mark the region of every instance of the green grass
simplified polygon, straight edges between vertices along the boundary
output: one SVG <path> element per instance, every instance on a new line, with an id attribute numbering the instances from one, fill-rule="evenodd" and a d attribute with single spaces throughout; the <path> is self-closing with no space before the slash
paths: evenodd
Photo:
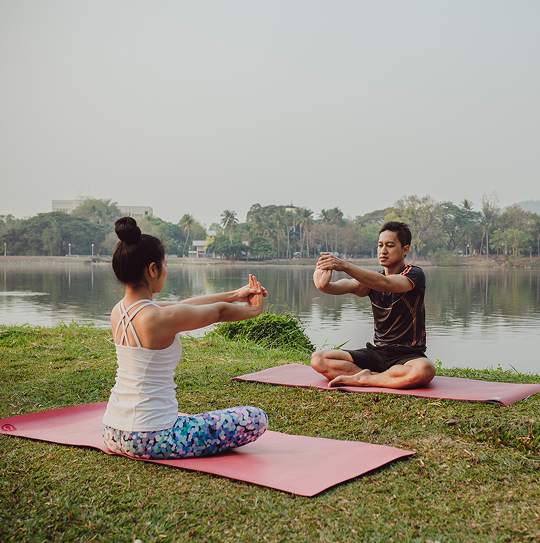
<path id="1" fill-rule="evenodd" d="M 441 541 L 531 541 L 540 539 L 540 467 L 539 432 L 540 394 L 503 409 L 493 405 L 376 394 L 354 394 L 229 381 L 233 376 L 285 363 L 308 363 L 309 355 L 295 350 L 267 349 L 245 341 L 231 341 L 215 335 L 200 339 L 184 338 L 184 355 L 177 371 L 179 410 L 193 412 L 241 404 L 258 405 L 268 413 L 272 431 L 382 444 L 416 451 L 415 455 L 328 490 L 310 499 L 223 478 L 105 455 L 97 450 L 65 446 L 0 435 L 0 542 L 80 541 L 147 542 L 190 541 L 322 541 Z M 110 332 L 85 326 L 61 326 L 53 328 L 0 327 L 0 417 L 107 400 L 114 381 L 116 363 Z M 501 371 L 441 369 L 441 374 L 479 379 L 540 383 L 540 376 Z M 328 469 L 332 469 L 333 458 L 328 458 Z"/>

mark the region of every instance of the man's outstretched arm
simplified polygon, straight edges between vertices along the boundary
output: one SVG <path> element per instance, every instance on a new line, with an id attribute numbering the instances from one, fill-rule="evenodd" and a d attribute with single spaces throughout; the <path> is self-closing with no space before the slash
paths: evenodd
<path id="1" fill-rule="evenodd" d="M 370 288 L 381 292 L 409 292 L 414 286 L 409 279 L 404 276 L 395 274 L 387 276 L 372 270 L 368 270 L 357 266 L 327 253 L 323 253 L 317 264 L 317 270 L 326 271 L 343 271 L 367 290 L 366 295 Z"/>
<path id="2" fill-rule="evenodd" d="M 351 293 L 361 297 L 366 296 L 369 292 L 369 288 L 362 285 L 355 279 L 341 279 L 335 282 L 331 282 L 332 275 L 332 271 L 322 269 L 317 266 L 314 273 L 313 278 L 314 283 L 318 290 L 327 294 L 338 295 L 347 294 Z"/>

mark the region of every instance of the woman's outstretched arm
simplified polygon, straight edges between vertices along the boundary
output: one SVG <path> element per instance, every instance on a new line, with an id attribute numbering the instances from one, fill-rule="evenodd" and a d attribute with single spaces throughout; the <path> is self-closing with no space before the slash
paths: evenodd
<path id="1" fill-rule="evenodd" d="M 235 290 L 222 293 L 218 293 L 193 297 L 177 302 L 172 302 L 168 301 L 162 302 L 158 301 L 156 302 L 160 307 L 165 307 L 177 304 L 182 304 L 194 306 L 207 305 L 222 302 L 230 303 L 239 302 L 246 302 L 250 295 L 262 293 L 263 297 L 267 297 L 267 290 L 254 280 L 258 287 L 253 289 L 251 279 L 255 277 L 250 274 L 250 282 L 245 286 Z"/>
<path id="2" fill-rule="evenodd" d="M 241 305 L 222 301 L 203 305 L 194 305 L 178 303 L 162 307 L 153 311 L 148 311 L 140 317 L 145 320 L 149 318 L 148 326 L 152 331 L 151 335 L 156 342 L 160 344 L 179 332 L 195 330 L 220 322 L 245 320 L 255 317 L 261 314 L 264 308 L 264 298 L 263 289 L 254 276 L 250 275 L 248 289 L 244 288 L 244 299 L 247 305 Z"/>

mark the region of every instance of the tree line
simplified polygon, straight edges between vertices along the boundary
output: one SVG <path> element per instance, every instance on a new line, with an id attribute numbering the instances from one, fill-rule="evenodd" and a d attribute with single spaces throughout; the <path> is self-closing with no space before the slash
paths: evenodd
<path id="1" fill-rule="evenodd" d="M 346 218 L 339 207 L 323 209 L 317 214 L 306 207 L 252 204 L 243 223 L 234 210 L 225 210 L 218 221 L 206 228 L 190 214 L 184 214 L 177 223 L 168 222 L 154 216 L 138 220 L 141 230 L 163 239 L 168 254 L 187 256 L 195 239 L 208 240 L 207 252 L 229 259 L 271 259 L 316 258 L 323 251 L 333 252 L 349 258 L 375 257 L 377 249 L 378 234 L 383 222 L 394 220 L 406 222 L 413 232 L 411 251 L 413 258 L 429 257 L 442 264 L 457 263 L 458 255 L 504 255 L 510 258 L 540 256 L 540 215 L 522 210 L 517 204 L 501 211 L 496 193 L 483 196 L 480 209 L 476 211 L 471 201 L 466 199 L 459 203 L 438 202 L 429 196 L 419 197 L 414 195 L 401 198 L 392 206 L 352 218 Z M 12 215 L 0 216 L 0 249 L 12 255 L 40 255 L 44 256 L 112 254 L 117 238 L 114 232 L 114 221 L 121 216 L 116 203 L 109 200 L 86 199 L 70 214 L 59 212 L 42 213 L 26 219 L 16 219 Z"/>

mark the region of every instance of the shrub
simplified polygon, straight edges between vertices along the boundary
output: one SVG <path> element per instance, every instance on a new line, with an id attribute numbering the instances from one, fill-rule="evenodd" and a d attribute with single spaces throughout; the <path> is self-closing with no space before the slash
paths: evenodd
<path id="1" fill-rule="evenodd" d="M 209 335 L 216 334 L 229 339 L 249 341 L 268 348 L 284 348 L 299 351 L 313 352 L 315 348 L 305 333 L 305 326 L 299 318 L 287 312 L 283 314 L 264 313 L 252 319 L 234 322 L 219 323 Z"/>

